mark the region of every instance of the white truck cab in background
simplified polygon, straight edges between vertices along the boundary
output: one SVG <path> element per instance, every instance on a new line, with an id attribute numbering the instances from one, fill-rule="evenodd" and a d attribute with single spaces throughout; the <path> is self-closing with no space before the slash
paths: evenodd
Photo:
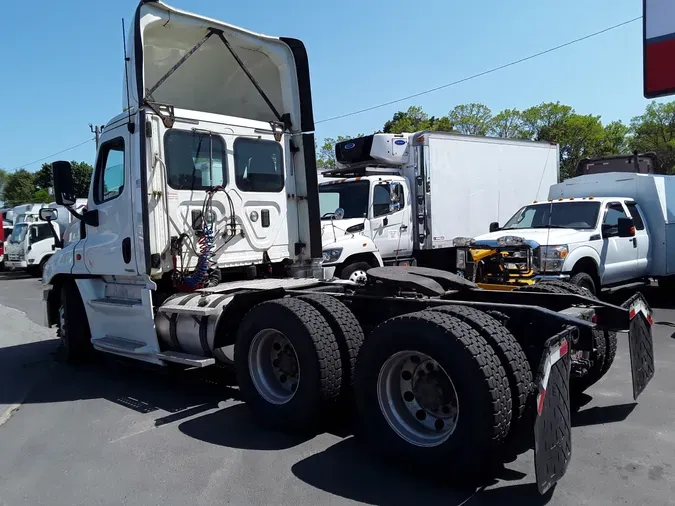
<path id="1" fill-rule="evenodd" d="M 489 223 L 511 215 L 520 207 L 523 195 L 530 195 L 532 199 L 545 198 L 548 187 L 559 181 L 559 154 L 557 145 L 550 143 L 472 136 L 440 132 L 423 131 L 414 133 L 368 135 L 336 144 L 335 151 L 337 169 L 324 172 L 320 178 L 319 193 L 322 232 L 323 264 L 329 274 L 354 281 L 364 281 L 367 268 L 385 265 L 417 265 L 453 271 L 455 263 L 453 238 L 458 235 L 478 234 L 487 228 Z"/>

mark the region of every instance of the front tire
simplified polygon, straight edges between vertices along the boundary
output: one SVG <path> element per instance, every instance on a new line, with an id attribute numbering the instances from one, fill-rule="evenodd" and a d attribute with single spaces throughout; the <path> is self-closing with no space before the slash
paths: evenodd
<path id="1" fill-rule="evenodd" d="M 408 466 L 434 473 L 440 471 L 446 478 L 475 477 L 485 468 L 494 447 L 503 440 L 509 429 L 511 393 L 505 371 L 491 346 L 471 327 L 451 316 L 437 311 L 423 311 L 389 319 L 377 327 L 366 340 L 357 359 L 355 394 L 358 411 L 357 436 L 386 456 L 405 462 Z"/>
<path id="2" fill-rule="evenodd" d="M 367 279 L 367 271 L 373 267 L 366 262 L 357 262 L 346 266 L 342 270 L 340 276 L 341 279 L 348 280 L 355 282 L 359 284 L 365 284 Z"/>
<path id="3" fill-rule="evenodd" d="M 284 298 L 261 303 L 255 306 L 245 315 L 238 330 L 235 348 L 235 371 L 241 396 L 259 420 L 270 425 L 290 431 L 306 431 L 316 424 L 327 401 L 333 400 L 340 392 L 342 376 L 342 364 L 337 340 L 329 324 L 319 311 L 303 300 Z"/>
<path id="4" fill-rule="evenodd" d="M 599 288 L 600 287 L 596 287 L 596 284 L 593 278 L 588 274 L 584 272 L 580 272 L 573 275 L 570 279 L 571 284 L 587 290 L 594 296 L 597 297 Z"/>
<path id="5" fill-rule="evenodd" d="M 60 297 L 58 333 L 66 361 L 70 363 L 81 363 L 90 361 L 94 354 L 94 349 L 91 343 L 91 334 L 86 313 L 82 299 L 76 284 L 72 282 L 67 282 L 61 288 Z"/>

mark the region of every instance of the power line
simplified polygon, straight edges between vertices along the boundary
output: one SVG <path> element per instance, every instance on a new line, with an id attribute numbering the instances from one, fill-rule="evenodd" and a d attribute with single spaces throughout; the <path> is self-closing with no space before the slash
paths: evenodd
<path id="1" fill-rule="evenodd" d="M 94 138 L 90 138 L 80 143 L 57 152 L 44 157 L 25 164 L 22 164 L 12 169 L 11 168 L 11 173 L 21 168 L 24 168 L 31 165 L 51 158 L 55 156 L 71 150 L 81 146 L 85 144 L 94 140 Z"/>
<path id="2" fill-rule="evenodd" d="M 555 51 L 624 26 L 642 19 L 642 15 L 634 18 L 567 42 L 520 59 L 490 69 L 458 80 L 401 98 L 393 100 L 363 109 L 316 121 L 317 124 L 335 120 L 359 114 L 377 109 L 408 100 L 475 79 L 521 63 Z"/>

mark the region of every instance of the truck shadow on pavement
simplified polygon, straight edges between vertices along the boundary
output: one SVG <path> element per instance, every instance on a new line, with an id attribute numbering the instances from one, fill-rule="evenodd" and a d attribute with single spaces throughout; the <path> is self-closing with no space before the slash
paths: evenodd
<path id="1" fill-rule="evenodd" d="M 238 403 L 238 391 L 222 378 L 188 373 L 170 377 L 107 359 L 94 364 L 73 367 L 59 361 L 58 340 L 49 340 L 0 348 L 0 378 L 8 387 L 0 387 L 0 404 L 32 404 L 76 401 L 86 399 L 103 399 L 139 413 L 154 416 L 155 427 L 176 425 L 178 430 L 189 437 L 214 445 L 245 450 L 270 451 L 285 450 L 302 444 L 318 435 L 288 435 L 260 426 L 245 405 Z M 389 464 L 365 452 L 351 436 L 350 413 L 343 413 L 344 419 L 330 425 L 328 432 L 342 440 L 324 450 L 305 458 L 301 455 L 289 471 L 300 480 L 316 488 L 344 498 L 374 504 L 389 505 L 407 503 L 413 496 L 417 502 L 439 501 L 449 505 L 507 504 L 514 498 L 522 506 L 544 505 L 550 500 L 551 494 L 540 496 L 534 483 L 534 470 L 526 474 L 504 467 L 492 481 L 479 488 L 458 488 L 409 474 L 416 464 L 411 462 L 409 470 Z M 592 398 L 586 394 L 574 403 L 573 426 L 606 424 L 623 420 L 635 408 L 635 404 L 601 407 L 583 408 Z M 24 398 L 11 387 L 11 375 L 44 367 L 41 377 Z"/>

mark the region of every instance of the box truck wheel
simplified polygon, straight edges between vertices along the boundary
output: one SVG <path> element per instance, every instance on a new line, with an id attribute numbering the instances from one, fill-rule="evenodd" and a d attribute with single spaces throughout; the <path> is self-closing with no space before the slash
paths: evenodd
<path id="1" fill-rule="evenodd" d="M 338 396 L 341 387 L 342 369 L 339 347 L 335 336 L 329 324 L 319 311 L 306 301 L 290 298 L 284 298 L 261 303 L 255 306 L 245 315 L 238 329 L 235 347 L 235 371 L 242 398 L 261 421 L 291 431 L 310 429 L 317 422 L 326 402 Z"/>
<path id="2" fill-rule="evenodd" d="M 494 318 L 486 313 L 477 309 L 468 306 L 437 306 L 433 310 L 449 314 L 465 323 L 480 334 L 490 345 L 498 356 L 505 371 L 511 393 L 512 405 L 512 416 L 511 423 L 512 427 L 520 421 L 525 411 L 530 395 L 534 390 L 532 370 L 522 347 L 510 331 Z"/>
<path id="3" fill-rule="evenodd" d="M 343 268 L 340 275 L 341 279 L 349 280 L 361 284 L 365 284 L 367 279 L 367 272 L 372 266 L 366 262 L 360 261 L 362 262 L 356 262 L 348 265 Z"/>
<path id="4" fill-rule="evenodd" d="M 505 372 L 494 350 L 481 335 L 464 322 L 438 311 L 423 311 L 389 319 L 375 328 L 365 341 L 357 360 L 355 384 L 355 393 L 358 415 L 356 434 L 377 451 L 391 458 L 404 461 L 407 466 L 453 478 L 475 476 L 483 469 L 487 470 L 494 449 L 508 431 L 511 396 Z"/>
<path id="5" fill-rule="evenodd" d="M 352 389 L 356 359 L 364 340 L 364 334 L 360 324 L 349 308 L 339 300 L 326 294 L 313 294 L 297 297 L 299 299 L 307 302 L 320 312 L 330 325 L 337 340 L 340 351 L 342 366 L 342 392 L 346 393 Z"/>
<path id="6" fill-rule="evenodd" d="M 59 319 L 58 333 L 66 361 L 72 363 L 86 362 L 93 357 L 94 351 L 91 341 L 91 335 L 85 308 L 77 286 L 72 282 L 66 282 L 61 288 L 60 296 Z"/>

